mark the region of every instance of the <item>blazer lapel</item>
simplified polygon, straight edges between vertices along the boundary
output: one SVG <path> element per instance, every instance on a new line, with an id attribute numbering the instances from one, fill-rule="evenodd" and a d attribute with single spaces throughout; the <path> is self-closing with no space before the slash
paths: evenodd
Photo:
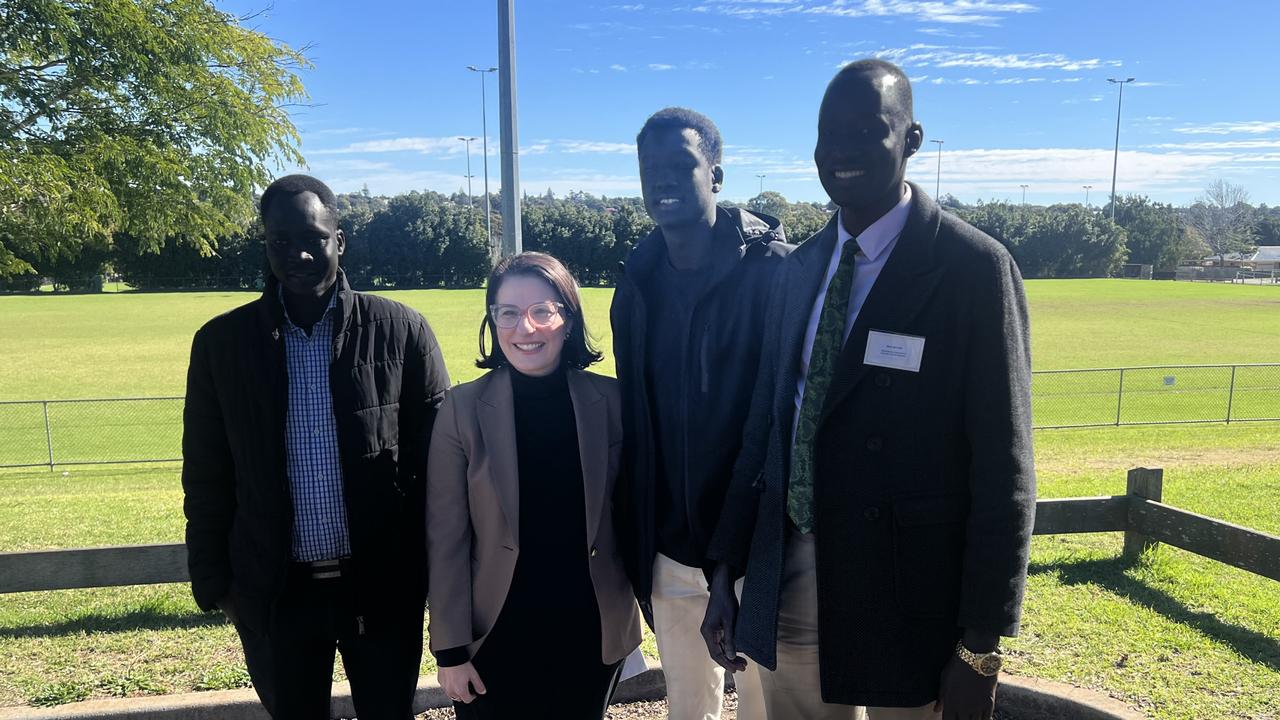
<path id="1" fill-rule="evenodd" d="M 838 214 L 834 214 L 822 231 L 788 255 L 787 261 L 796 264 L 784 289 L 786 305 L 782 321 L 782 336 L 779 350 L 781 354 L 777 377 L 782 382 L 777 390 L 776 421 L 785 423 L 786 435 L 789 440 L 795 411 L 794 401 L 796 380 L 800 369 L 803 345 L 812 309 L 818 293 L 826 279 L 826 272 L 838 235 Z"/>
<path id="2" fill-rule="evenodd" d="M 594 386 L 590 378 L 582 371 L 568 370 L 567 375 L 568 385 L 574 412 L 584 486 L 584 492 L 588 549 L 594 545 L 602 517 L 602 510 L 609 480 L 607 476 L 609 447 L 607 407 L 603 402 L 604 397 Z"/>
<path id="3" fill-rule="evenodd" d="M 514 415 L 514 401 L 509 372 L 506 368 L 498 368 L 489 375 L 486 386 L 479 395 L 477 407 L 478 417 L 483 446 L 487 452 L 490 469 L 490 478 L 497 494 L 511 534 L 512 546 L 519 547 L 519 504 L 518 461 Z"/>
<path id="4" fill-rule="evenodd" d="M 935 244 L 941 217 L 939 206 L 912 183 L 913 198 L 909 216 L 896 245 L 870 292 L 841 351 L 819 423 L 823 421 L 838 404 L 867 374 L 869 367 L 863 362 L 870 330 L 893 333 L 903 332 L 929 303 L 945 271 L 935 259 Z"/>

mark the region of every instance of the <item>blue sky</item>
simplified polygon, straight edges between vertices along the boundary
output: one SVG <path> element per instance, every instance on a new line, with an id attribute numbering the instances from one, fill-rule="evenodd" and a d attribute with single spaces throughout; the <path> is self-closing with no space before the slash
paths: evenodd
<path id="1" fill-rule="evenodd" d="M 714 118 L 725 140 L 726 199 L 746 200 L 762 186 L 794 200 L 826 200 L 811 161 L 817 110 L 825 84 L 843 62 L 875 55 L 901 64 L 914 82 L 916 117 L 925 127 L 926 147 L 911 163 L 908 175 L 932 193 L 938 159 L 933 139 L 942 139 L 941 189 L 964 200 L 1019 199 L 1026 183 L 1028 202 L 1082 201 L 1089 184 L 1091 202 L 1104 202 L 1110 187 L 1117 93 L 1107 77 L 1136 77 L 1125 90 L 1117 190 L 1180 204 L 1189 202 L 1218 177 L 1246 186 L 1254 203 L 1280 204 L 1280 54 L 1273 34 L 1280 23 L 1280 3 L 1258 0 L 1225 3 L 1074 0 L 680 0 L 670 2 L 515 0 L 521 191 L 639 195 L 633 137 L 649 113 L 667 105 L 687 105 Z M 315 67 L 302 74 L 314 105 L 295 112 L 309 171 L 339 190 L 393 194 L 413 189 L 452 192 L 466 186 L 466 152 L 458 136 L 481 136 L 480 77 L 464 67 L 497 65 L 496 1 L 368 0 L 362 4 L 277 0 L 251 24 L 294 47 L 307 46 Z M 499 186 L 497 73 L 488 77 L 490 185 Z M 219 7 L 237 14 L 263 10 L 264 0 L 223 0 Z M 471 154 L 475 192 L 483 183 L 479 140 Z"/>

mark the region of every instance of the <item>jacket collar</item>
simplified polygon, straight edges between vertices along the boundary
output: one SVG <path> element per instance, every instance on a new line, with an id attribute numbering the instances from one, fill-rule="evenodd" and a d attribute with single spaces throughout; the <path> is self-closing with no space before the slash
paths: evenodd
<path id="1" fill-rule="evenodd" d="M 713 272 L 718 280 L 736 264 L 732 261 L 743 259 L 751 245 L 784 239 L 780 233 L 780 223 L 777 219 L 761 214 L 754 214 L 737 208 L 729 209 L 717 207 L 716 221 L 713 230 Z M 667 260 L 667 248 L 661 228 L 655 227 L 630 253 L 624 267 L 625 274 L 640 283 L 654 272 L 659 263 Z"/>
<path id="2" fill-rule="evenodd" d="M 282 334 L 288 322 L 280 296 L 281 288 L 279 281 L 268 272 L 263 292 L 259 304 L 259 323 L 263 330 L 277 337 Z M 354 295 L 343 271 L 339 267 L 335 283 L 335 305 L 334 309 L 335 337 L 349 326 L 354 299 Z"/>

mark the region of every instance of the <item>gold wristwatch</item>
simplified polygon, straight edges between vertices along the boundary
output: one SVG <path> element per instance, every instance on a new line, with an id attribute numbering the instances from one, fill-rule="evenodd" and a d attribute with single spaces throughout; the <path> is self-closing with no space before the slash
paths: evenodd
<path id="1" fill-rule="evenodd" d="M 985 653 L 975 653 L 966 648 L 962 640 L 957 642 L 955 651 L 958 657 L 967 664 L 976 672 L 983 676 L 990 677 L 997 675 L 1002 667 L 1002 656 L 998 649 Z"/>

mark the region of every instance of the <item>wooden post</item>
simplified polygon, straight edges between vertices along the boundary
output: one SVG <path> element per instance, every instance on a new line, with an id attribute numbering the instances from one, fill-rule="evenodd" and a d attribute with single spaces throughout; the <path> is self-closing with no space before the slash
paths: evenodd
<path id="1" fill-rule="evenodd" d="M 1158 502 L 1162 502 L 1162 487 L 1163 469 L 1134 468 L 1127 473 L 1127 495 L 1139 497 Z M 1124 535 L 1123 557 L 1133 560 L 1138 559 L 1145 550 L 1156 545 L 1156 542 L 1134 529 L 1131 512 L 1129 526 Z"/>

